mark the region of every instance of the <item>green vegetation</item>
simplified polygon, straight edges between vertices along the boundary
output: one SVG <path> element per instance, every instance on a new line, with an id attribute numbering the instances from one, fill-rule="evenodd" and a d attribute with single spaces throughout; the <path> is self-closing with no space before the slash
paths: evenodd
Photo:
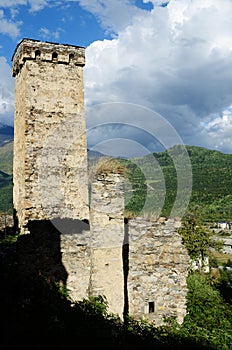
<path id="1" fill-rule="evenodd" d="M 185 146 L 191 162 L 192 170 L 192 180 L 193 178 L 191 199 L 186 212 L 194 211 L 194 207 L 198 206 L 203 220 L 208 221 L 231 220 L 232 216 L 232 155 L 193 146 Z M 140 158 L 128 160 L 121 160 L 122 164 L 128 169 L 128 177 L 133 189 L 133 195 L 127 203 L 126 211 L 138 213 L 143 209 L 146 200 L 150 201 L 153 211 L 152 215 L 156 215 L 161 198 L 165 196 L 164 204 L 160 215 L 169 216 L 176 198 L 177 188 L 177 178 L 176 171 L 172 157 L 170 155 L 173 151 L 177 157 L 182 158 L 181 147 L 179 151 L 177 145 L 171 150 L 152 154 L 159 165 L 155 167 L 151 155 Z M 152 186 L 154 191 L 149 190 Z M 186 170 L 182 169 L 183 173 Z"/>
<path id="2" fill-rule="evenodd" d="M 12 213 L 13 197 L 13 186 L 12 182 L 13 166 L 13 142 L 9 142 L 0 148 L 0 212 L 3 212 Z"/>
<path id="3" fill-rule="evenodd" d="M 182 224 L 178 232 L 182 236 L 183 242 L 185 246 L 188 251 L 190 257 L 194 260 L 200 260 L 202 263 L 202 268 L 206 257 L 211 256 L 211 252 L 210 248 L 212 248 L 216 251 L 221 251 L 222 247 L 222 241 L 213 239 L 214 235 L 213 231 L 203 224 L 200 218 L 200 214 L 196 208 L 193 213 L 187 213 L 182 220 Z"/>
<path id="4" fill-rule="evenodd" d="M 232 342 L 232 309 L 231 300 L 232 278 L 231 272 L 226 269 L 217 271 L 217 275 L 213 274 L 190 273 L 188 277 L 187 313 L 181 326 L 172 318 L 164 319 L 164 325 L 159 327 L 143 319 L 136 320 L 129 315 L 123 322 L 117 315 L 108 312 L 108 304 L 106 298 L 100 295 L 76 302 L 72 302 L 68 295 L 68 291 L 64 286 L 45 277 L 42 271 L 33 272 L 29 270 L 21 269 L 17 254 L 17 236 L 6 239 L 0 239 L 0 276 L 1 280 L 0 299 L 1 316 L 0 321 L 1 332 L 0 345 L 1 349 L 13 349 L 21 346 L 25 349 L 39 349 L 47 347 L 55 349 L 71 348 L 74 344 L 96 349 L 129 350 L 145 349 L 154 350 L 204 350 L 208 349 L 215 350 L 230 350 Z"/>
<path id="5" fill-rule="evenodd" d="M 13 211 L 12 207 L 13 205 L 13 193 L 12 176 L 9 176 L 2 181 L 1 180 L 1 173 L 0 176 L 0 212 L 8 213 L 12 213 Z"/>
<path id="6" fill-rule="evenodd" d="M 171 333 L 173 333 L 189 339 L 193 339 L 205 346 L 211 349 L 220 350 L 227 350 L 231 349 L 232 339 L 231 328 L 232 330 L 232 305 L 227 302 L 218 288 L 218 281 L 213 284 L 210 274 L 201 274 L 198 272 L 194 272 L 189 275 L 188 280 L 188 285 L 187 308 L 188 312 L 183 323 L 180 328 L 177 324 L 171 329 Z M 229 276 L 230 284 L 232 281 L 232 275 Z M 223 277 L 220 277 L 223 281 Z M 230 294 L 231 292 L 231 286 L 230 288 Z"/>
<path id="7" fill-rule="evenodd" d="M 13 142 L 9 142 L 3 146 L 0 146 L 0 170 L 10 175 L 14 174 L 13 173 Z"/>

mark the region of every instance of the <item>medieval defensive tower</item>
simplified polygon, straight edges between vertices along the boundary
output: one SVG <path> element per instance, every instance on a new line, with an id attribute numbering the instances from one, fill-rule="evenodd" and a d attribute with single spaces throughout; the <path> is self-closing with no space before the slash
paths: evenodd
<path id="1" fill-rule="evenodd" d="M 89 219 L 88 202 L 86 132 L 84 110 L 83 67 L 85 63 L 85 51 L 83 47 L 44 42 L 24 38 L 18 45 L 13 56 L 13 75 L 15 79 L 15 96 L 14 175 L 14 187 L 13 191 L 14 205 L 20 230 L 24 231 L 29 220 L 34 220 L 62 218 Z"/>
<path id="2" fill-rule="evenodd" d="M 131 219 L 124 218 L 124 181 L 119 171 L 115 171 L 106 164 L 95 172 L 90 187 L 88 182 L 87 151 L 84 105 L 83 70 L 85 62 L 85 51 L 83 47 L 24 39 L 18 45 L 13 56 L 13 75 L 15 79 L 15 94 L 13 200 L 20 233 L 32 233 L 28 235 L 21 235 L 18 244 L 18 256 L 23 258 L 21 264 L 23 271 L 30 270 L 35 274 L 62 284 L 66 286 L 72 300 L 80 300 L 91 295 L 104 295 L 107 299 L 110 311 L 117 314 L 121 317 L 129 313 L 137 318 L 144 317 L 161 325 L 165 316 L 176 316 L 178 322 L 182 322 L 186 311 L 187 278 L 189 263 L 189 257 L 178 232 L 179 219 L 155 219 L 148 220 L 142 217 Z"/>

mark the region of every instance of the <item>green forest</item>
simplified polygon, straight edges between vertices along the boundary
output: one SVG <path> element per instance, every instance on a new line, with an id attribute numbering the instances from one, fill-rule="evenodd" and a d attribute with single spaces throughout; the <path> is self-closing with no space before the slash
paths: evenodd
<path id="1" fill-rule="evenodd" d="M 9 142 L 0 147 L 0 212 L 3 212 L 12 213 L 13 193 L 12 194 L 13 186 L 13 142 Z"/>
<path id="2" fill-rule="evenodd" d="M 199 147 L 191 146 L 185 146 L 191 163 L 192 179 L 192 190 L 189 204 L 185 211 L 193 211 L 196 206 L 200 209 L 201 216 L 204 221 L 229 221 L 232 217 L 232 155 Z M 126 204 L 126 210 L 130 213 L 139 214 L 143 208 L 148 196 L 151 204 L 151 208 L 157 209 L 154 204 L 160 205 L 159 196 L 165 196 L 164 204 L 160 215 L 168 217 L 174 204 L 177 192 L 177 175 L 175 166 L 172 157 L 172 151 L 181 159 L 182 155 L 182 147 L 175 146 L 172 150 L 152 154 L 161 168 L 155 169 L 151 167 L 152 159 L 151 155 L 140 158 L 119 160 L 127 170 L 127 175 L 133 189 L 133 193 Z M 148 191 L 148 185 L 155 187 L 155 191 Z M 147 214 L 155 215 L 155 211 Z"/>

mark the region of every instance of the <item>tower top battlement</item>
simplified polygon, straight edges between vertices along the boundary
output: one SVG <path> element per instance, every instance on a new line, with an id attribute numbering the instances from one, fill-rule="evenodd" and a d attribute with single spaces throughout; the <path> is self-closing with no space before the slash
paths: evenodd
<path id="1" fill-rule="evenodd" d="M 85 48 L 80 46 L 47 42 L 42 42 L 38 40 L 35 40 L 24 38 L 17 46 L 14 53 L 12 57 L 12 75 L 15 76 L 19 73 L 24 64 L 28 60 L 38 60 L 56 63 L 67 64 L 71 64 L 84 67 L 85 63 Z"/>

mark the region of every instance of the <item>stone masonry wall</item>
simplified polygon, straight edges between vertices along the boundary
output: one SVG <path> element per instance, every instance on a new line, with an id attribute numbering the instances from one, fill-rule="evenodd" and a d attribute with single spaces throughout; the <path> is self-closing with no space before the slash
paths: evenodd
<path id="1" fill-rule="evenodd" d="M 81 300 L 89 296 L 89 288 L 91 268 L 91 249 L 89 245 L 90 237 L 90 231 L 83 231 L 82 233 L 70 234 L 61 235 L 61 244 L 62 262 L 67 272 L 67 277 L 66 286 L 70 297 L 74 300 Z"/>
<path id="2" fill-rule="evenodd" d="M 91 199 L 90 221 L 91 233 L 91 270 L 90 293 L 94 295 L 104 295 L 107 299 L 110 311 L 122 316 L 124 305 L 124 280 L 123 269 L 122 248 L 124 240 L 124 218 L 123 214 L 124 208 L 124 196 L 122 179 L 120 175 L 112 173 L 102 174 L 98 175 L 92 184 Z"/>
<path id="3" fill-rule="evenodd" d="M 177 321 L 181 323 L 186 313 L 186 301 L 187 287 L 186 280 L 190 263 L 190 258 L 183 244 L 180 236 L 177 232 L 180 222 L 173 219 L 165 220 L 160 220 L 152 222 L 141 218 L 137 218 L 129 221 L 128 229 L 129 241 L 129 272 L 127 285 L 129 301 L 129 312 L 137 318 L 144 317 L 157 324 L 161 324 L 164 316 L 177 316 Z"/>
<path id="4" fill-rule="evenodd" d="M 17 48 L 13 57 L 13 74 L 15 78 L 15 114 L 14 157 L 14 204 L 17 214 L 20 228 L 23 229 L 29 220 L 37 220 L 52 219 L 57 217 L 87 219 L 89 215 L 88 206 L 87 157 L 86 132 L 84 110 L 83 77 L 83 68 L 85 60 L 83 48 L 72 46 L 47 43 L 24 39 Z"/>

